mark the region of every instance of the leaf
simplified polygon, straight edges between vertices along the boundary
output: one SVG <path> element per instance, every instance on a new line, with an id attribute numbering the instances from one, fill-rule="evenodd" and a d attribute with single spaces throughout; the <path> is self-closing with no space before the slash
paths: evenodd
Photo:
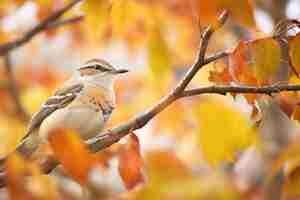
<path id="1" fill-rule="evenodd" d="M 174 153 L 165 151 L 154 151 L 148 153 L 145 157 L 147 170 L 149 179 L 147 183 L 134 194 L 134 196 L 129 199 L 141 199 L 145 200 L 158 199 L 207 199 L 238 199 L 238 196 L 227 180 L 223 176 L 209 173 L 207 176 L 200 176 L 195 173 L 193 174 L 191 170 L 180 160 L 177 157 Z"/>
<path id="2" fill-rule="evenodd" d="M 27 111 L 31 114 L 33 114 L 38 111 L 38 110 L 44 101 L 45 102 L 47 99 L 51 94 L 49 90 L 48 90 L 44 87 L 33 87 L 26 90 L 21 94 L 21 100 L 23 103 L 26 110 Z"/>
<path id="3" fill-rule="evenodd" d="M 149 178 L 146 187 L 141 190 L 137 195 L 135 199 L 167 199 L 168 194 L 174 194 L 178 190 L 177 186 L 180 186 L 180 183 L 183 185 L 187 183 L 187 179 L 189 179 L 190 173 L 187 167 L 183 162 L 176 157 L 172 152 L 160 151 L 153 151 L 155 152 L 150 152 L 145 156 L 147 170 L 147 174 Z M 179 185 L 175 185 L 177 182 Z"/>
<path id="4" fill-rule="evenodd" d="M 222 60 L 220 61 L 216 61 L 211 67 L 210 72 L 209 70 L 209 75 L 208 80 L 214 83 L 219 84 L 229 84 L 232 80 L 232 78 L 229 71 L 229 67 L 223 63 L 226 63 L 221 61 L 224 61 Z"/>
<path id="5" fill-rule="evenodd" d="M 229 61 L 229 65 L 231 74 L 236 82 L 244 84 L 257 84 L 261 85 L 264 84 L 268 84 L 276 81 L 281 61 L 281 51 L 279 43 L 275 40 L 271 38 L 263 38 L 265 39 L 260 39 L 249 42 L 241 42 L 231 55 L 230 53 Z"/>
<path id="6" fill-rule="evenodd" d="M 3 9 L 7 6 L 8 0 L 4 0 L 0 1 L 0 9 Z"/>
<path id="7" fill-rule="evenodd" d="M 112 4 L 112 8 L 111 15 L 114 33 L 114 34 L 119 35 L 124 34 L 124 31 L 127 26 L 130 25 L 129 22 L 130 7 L 129 3 L 131 3 L 131 1 L 125 0 L 113 0 Z"/>
<path id="8" fill-rule="evenodd" d="M 49 176 L 43 176 L 39 168 L 34 163 L 26 161 L 17 154 L 12 154 L 8 159 L 5 164 L 7 176 L 7 187 L 9 192 L 10 198 L 15 200 L 30 199 L 37 199 L 52 200 L 57 199 L 57 194 L 54 182 L 50 178 Z"/>
<path id="9" fill-rule="evenodd" d="M 151 75 L 152 84 L 154 84 L 158 87 L 163 88 L 168 80 L 170 76 L 171 69 L 171 57 L 167 42 L 166 41 L 163 35 L 160 24 L 156 21 L 155 24 L 150 30 L 148 44 L 148 59 Z"/>
<path id="10" fill-rule="evenodd" d="M 160 182 L 161 181 L 167 181 L 165 180 L 171 181 L 176 179 L 180 177 L 187 177 L 191 174 L 190 173 L 186 165 L 179 159 L 177 157 L 174 153 L 165 151 L 155 151 L 157 152 L 148 153 L 146 157 L 148 173 L 151 180 L 154 181 Z M 167 170 L 160 170 L 162 169 L 169 169 Z"/>
<path id="11" fill-rule="evenodd" d="M 14 150 L 22 137 L 23 137 L 26 130 L 26 123 L 22 123 L 19 119 L 8 116 L 4 114 L 0 115 L 0 141 L 1 139 L 0 148 L 0 157 L 6 156 L 6 155 Z"/>
<path id="12" fill-rule="evenodd" d="M 300 73 L 300 34 L 297 34 L 296 36 L 289 40 L 289 56 L 291 64 L 298 74 Z"/>
<path id="13" fill-rule="evenodd" d="M 225 9 L 229 10 L 231 16 L 238 22 L 246 26 L 251 27 L 255 26 L 254 11 L 252 3 L 252 0 L 245 0 L 241 1 L 231 0 L 212 0 L 208 1 L 200 1 L 199 4 L 199 17 L 201 20 L 201 24 L 207 25 L 212 24 L 216 24 L 216 20 L 218 15 Z"/>
<path id="14" fill-rule="evenodd" d="M 131 133 L 128 139 L 127 143 L 120 148 L 119 159 L 119 172 L 125 185 L 127 189 L 132 189 L 138 184 L 144 182 L 144 178 L 142 173 L 143 161 L 140 152 L 140 146 L 138 137 L 133 133 Z"/>
<path id="15" fill-rule="evenodd" d="M 79 136 L 75 131 L 69 130 L 58 129 L 51 132 L 48 139 L 53 152 L 55 156 L 62 164 L 68 173 L 78 181 L 82 184 L 86 184 L 89 172 L 93 168 L 94 168 L 97 163 L 96 157 L 89 152 L 85 145 L 81 140 Z M 76 156 L 76 159 L 73 157 Z"/>
<path id="16" fill-rule="evenodd" d="M 24 177 L 27 171 L 24 161 L 20 156 L 13 154 L 13 155 L 9 157 L 5 164 L 6 171 L 7 175 L 7 186 L 9 193 L 11 199 L 20 200 L 26 197 L 26 196 L 29 197 L 29 195 L 26 191 L 24 187 Z M 22 180 L 23 180 L 23 181 L 19 181 Z"/>
<path id="17" fill-rule="evenodd" d="M 288 197 L 292 199 L 292 197 L 299 197 L 300 193 L 299 189 L 300 185 L 300 173 L 299 160 L 297 164 L 295 167 L 294 165 L 292 169 L 288 169 L 290 170 L 289 171 L 287 176 L 287 180 L 284 186 L 284 190 L 287 196 Z M 289 164 L 289 168 L 292 168 L 291 167 L 289 162 Z M 294 162 L 293 164 L 295 165 Z"/>
<path id="18" fill-rule="evenodd" d="M 103 32 L 108 20 L 110 5 L 108 0 L 86 0 L 82 5 L 82 9 L 85 13 L 85 19 L 87 27 L 86 27 L 88 31 L 85 33 L 89 34 L 92 39 L 99 39 L 99 38 Z"/>
<path id="19" fill-rule="evenodd" d="M 245 148 L 251 144 L 254 140 L 256 136 L 255 131 L 251 125 L 250 120 L 245 114 L 241 113 L 239 109 L 237 104 L 235 103 L 228 97 L 213 95 L 203 99 L 197 108 L 195 108 L 195 115 L 199 124 L 199 127 L 197 133 L 198 141 L 200 145 L 203 155 L 206 160 L 213 165 L 215 165 L 223 161 L 233 161 L 237 152 Z"/>
<path id="20" fill-rule="evenodd" d="M 4 43 L 8 41 L 8 34 L 6 33 L 0 28 L 0 43 Z M 1 3 L 0 5 L 0 10 L 1 8 Z"/>

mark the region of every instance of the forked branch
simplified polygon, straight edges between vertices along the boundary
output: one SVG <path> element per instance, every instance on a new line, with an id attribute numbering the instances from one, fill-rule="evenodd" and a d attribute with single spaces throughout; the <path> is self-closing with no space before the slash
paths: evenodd
<path id="1" fill-rule="evenodd" d="M 227 56 L 227 52 L 222 52 L 210 57 L 205 60 L 205 56 L 208 44 L 211 37 L 214 32 L 225 23 L 228 15 L 226 11 L 220 15 L 219 21 L 219 25 L 216 27 L 209 26 L 203 33 L 201 38 L 199 52 L 195 64 L 191 66 L 185 75 L 173 90 L 171 91 L 164 97 L 155 105 L 144 112 L 138 115 L 127 122 L 116 127 L 112 129 L 108 132 L 106 132 L 97 137 L 87 141 L 88 145 L 93 152 L 99 151 L 119 141 L 123 137 L 130 133 L 131 130 L 135 130 L 143 127 L 144 126 L 159 113 L 178 99 L 182 97 L 182 94 L 187 86 L 196 74 L 203 66 L 207 64 L 223 57 Z M 46 173 L 48 173 L 58 165 L 59 163 L 51 158 L 44 161 L 41 165 L 42 170 Z M 0 174 L 0 187 L 5 185 L 4 179 L 6 174 L 2 173 L 4 174 Z"/>

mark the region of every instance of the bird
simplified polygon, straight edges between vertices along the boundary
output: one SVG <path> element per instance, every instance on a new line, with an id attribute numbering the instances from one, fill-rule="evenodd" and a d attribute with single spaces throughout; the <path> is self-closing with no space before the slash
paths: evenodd
<path id="1" fill-rule="evenodd" d="M 17 147 L 15 151 L 19 153 L 25 158 L 30 156 L 42 144 L 46 142 L 51 132 L 56 129 L 71 129 L 78 133 L 81 139 L 86 140 L 95 137 L 104 127 L 115 107 L 115 102 L 114 81 L 118 75 L 129 71 L 126 69 L 117 69 L 108 62 L 102 59 L 90 59 L 81 66 L 77 68 L 70 78 L 63 83 L 62 86 L 57 89 L 55 93 L 51 96 L 43 103 L 38 112 L 33 115 L 29 123 L 26 133 Z"/>

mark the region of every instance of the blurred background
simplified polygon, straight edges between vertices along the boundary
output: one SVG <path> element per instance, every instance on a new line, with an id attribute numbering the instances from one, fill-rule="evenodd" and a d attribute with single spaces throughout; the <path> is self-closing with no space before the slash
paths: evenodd
<path id="1" fill-rule="evenodd" d="M 116 83 L 117 105 L 107 128 L 116 126 L 153 105 L 173 88 L 195 60 L 202 32 L 207 25 L 215 25 L 219 14 L 224 9 L 229 10 L 229 18 L 225 25 L 214 34 L 209 44 L 208 55 L 224 50 L 238 51 L 242 41 L 251 41 L 260 39 L 271 38 L 278 23 L 288 19 L 298 19 L 300 15 L 300 0 L 185 0 L 83 0 L 65 12 L 63 16 L 25 43 L 5 53 L 1 52 L 1 46 L 22 37 L 53 13 L 68 4 L 72 0 L 0 0 L 0 113 L 0 158 L 12 152 L 24 134 L 30 117 L 39 109 L 41 105 L 74 70 L 87 60 L 93 58 L 103 58 L 116 67 L 129 69 L 130 73 L 119 78 Z M 299 111 L 297 94 L 276 95 L 277 102 L 268 102 L 258 109 L 257 104 L 258 95 L 241 95 L 229 94 L 225 96 L 217 95 L 202 95 L 179 100 L 170 106 L 144 127 L 135 131 L 136 136 L 126 137 L 118 143 L 98 153 L 101 169 L 95 173 L 98 188 L 89 187 L 77 181 L 60 167 L 54 170 L 51 176 L 42 175 L 38 166 L 18 158 L 10 162 L 10 184 L 0 192 L 0 199 L 61 199 L 82 199 L 82 188 L 89 188 L 89 195 L 97 199 L 268 199 L 264 194 L 272 191 L 265 192 L 265 169 L 275 170 L 282 167 L 285 156 L 280 153 L 277 165 L 272 162 L 272 167 L 262 165 L 266 160 L 257 154 L 257 143 L 264 143 L 257 135 L 260 129 L 256 125 L 261 119 L 261 110 L 274 111 L 270 116 L 285 116 L 278 120 L 271 117 L 265 124 L 271 123 L 267 129 L 270 133 L 274 124 L 290 127 L 282 131 L 286 132 L 291 127 L 298 127 Z M 189 88 L 217 84 L 244 85 L 263 85 L 275 82 L 248 76 L 248 71 L 241 67 L 241 76 L 232 76 L 233 71 L 237 69 L 228 67 L 229 60 L 221 59 L 202 68 L 194 78 Z M 300 193 L 299 184 L 299 162 L 295 161 L 286 174 L 288 181 L 281 184 L 280 191 L 284 191 L 284 198 L 296 199 Z M 18 185 L 23 170 L 16 166 L 27 166 L 33 175 L 26 187 Z M 294 69 L 288 68 L 279 74 L 289 74 L 283 78 L 285 83 L 300 83 L 296 75 L 290 72 L 294 70 L 298 71 L 298 64 Z M 127 171 L 132 162 L 139 166 L 136 173 L 122 175 L 122 164 Z M 254 75 L 268 76 L 274 72 L 270 69 Z M 297 36 L 298 28 L 293 27 L 288 33 L 293 36 Z M 123 160 L 120 165 L 120 155 L 122 151 L 127 152 Z M 139 143 L 139 150 L 131 144 Z M 297 157 L 296 149 L 290 150 Z M 140 160 L 138 165 L 132 158 Z"/>

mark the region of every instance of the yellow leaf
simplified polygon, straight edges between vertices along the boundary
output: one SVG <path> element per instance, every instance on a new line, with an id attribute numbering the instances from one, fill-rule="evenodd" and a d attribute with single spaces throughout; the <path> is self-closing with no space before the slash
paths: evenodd
<path id="1" fill-rule="evenodd" d="M 38 111 L 43 102 L 51 95 L 51 92 L 44 87 L 32 87 L 34 88 L 30 88 L 22 93 L 21 96 L 21 101 L 23 104 L 26 110 L 27 111 L 31 114 L 32 114 Z"/>
<path id="2" fill-rule="evenodd" d="M 87 32 L 85 33 L 89 34 L 92 39 L 99 39 L 99 38 L 103 32 L 106 25 L 107 25 L 108 17 L 110 9 L 110 4 L 108 0 L 86 0 L 82 5 L 82 9 L 85 13 L 85 19 L 87 27 Z"/>
<path id="3" fill-rule="evenodd" d="M 297 34 L 296 36 L 292 38 L 289 42 L 289 55 L 291 63 L 293 67 L 297 72 L 299 75 L 300 71 L 300 34 Z"/>
<path id="4" fill-rule="evenodd" d="M 0 2 L 0 8 L 4 8 L 4 7 L 7 2 L 7 0 L 3 0 L 1 1 Z"/>
<path id="5" fill-rule="evenodd" d="M 148 59 L 150 70 L 150 74 L 152 82 L 152 84 L 154 84 L 158 87 L 163 88 L 169 80 L 167 79 L 170 77 L 171 67 L 171 57 L 167 42 L 166 41 L 163 35 L 160 24 L 156 23 L 151 29 L 149 34 L 148 47 Z"/>
<path id="6" fill-rule="evenodd" d="M 235 50 L 229 57 L 230 66 L 232 75 L 236 81 L 245 84 L 266 84 L 271 83 L 276 81 L 281 62 L 281 49 L 279 43 L 275 40 L 271 38 L 263 38 L 265 39 L 260 39 L 249 42 L 241 42 Z"/>
<path id="7" fill-rule="evenodd" d="M 281 55 L 281 51 L 279 43 L 275 40 L 271 39 L 265 39 L 261 40 L 255 40 L 250 47 L 253 54 L 252 61 L 253 59 L 255 63 L 252 64 L 253 67 L 257 76 L 257 79 L 261 82 L 263 82 L 268 79 L 275 77 L 277 73 L 279 68 Z"/>
<path id="8" fill-rule="evenodd" d="M 284 187 L 286 194 L 289 198 L 296 197 L 300 195 L 299 186 L 300 188 L 300 169 L 298 164 L 297 168 L 293 169 L 288 175 L 287 180 L 284 186 Z"/>
<path id="9" fill-rule="evenodd" d="M 235 153 L 245 148 L 254 141 L 255 137 L 255 132 L 250 123 L 250 121 L 237 107 L 237 106 L 229 97 L 217 96 L 207 96 L 199 105 L 195 112 L 197 119 L 199 123 L 198 134 L 198 140 L 202 150 L 203 155 L 210 163 L 214 165 L 220 162 L 225 161 L 231 161 L 234 159 Z"/>
<path id="10" fill-rule="evenodd" d="M 12 154 L 8 159 L 5 164 L 6 169 L 7 187 L 10 195 L 10 199 L 16 200 L 29 199 L 35 199 L 52 200 L 57 199 L 57 195 L 56 188 L 54 183 L 49 176 L 43 175 L 38 167 L 35 163 L 26 161 L 22 158 L 16 154 Z"/>
<path id="11" fill-rule="evenodd" d="M 132 3 L 127 0 L 114 0 L 112 4 L 111 15 L 113 28 L 114 34 L 119 35 L 120 33 L 120 35 L 124 33 L 124 30 L 127 26 L 129 21 L 129 17 L 130 7 L 129 3 Z"/>
<path id="12" fill-rule="evenodd" d="M 207 199 L 231 199 L 233 200 L 238 199 L 238 194 L 234 190 L 231 184 L 222 176 L 210 174 L 206 177 L 198 176 L 192 173 L 188 167 L 171 152 L 161 152 L 151 152 L 145 156 L 148 175 L 149 179 L 145 186 L 139 190 L 129 199 L 141 199 L 145 200 L 160 199 L 186 199 L 190 200 Z"/>
<path id="13" fill-rule="evenodd" d="M 113 35 L 118 37 L 122 37 L 124 39 L 128 41 L 128 45 L 137 45 L 134 43 L 140 43 L 141 36 L 144 40 L 144 31 L 145 33 L 144 27 L 147 22 L 149 18 L 147 18 L 149 14 L 149 8 L 145 5 L 135 1 L 129 0 L 113 0 L 112 2 L 111 15 L 111 19 Z"/>
<path id="14" fill-rule="evenodd" d="M 2 115 L 0 115 L 0 142 L 1 140 L 0 147 L 0 157 L 6 156 L 6 155 L 14 150 L 16 146 L 19 142 L 22 137 L 24 136 L 26 128 L 26 125 L 19 120 L 18 120 L 14 118 Z"/>

